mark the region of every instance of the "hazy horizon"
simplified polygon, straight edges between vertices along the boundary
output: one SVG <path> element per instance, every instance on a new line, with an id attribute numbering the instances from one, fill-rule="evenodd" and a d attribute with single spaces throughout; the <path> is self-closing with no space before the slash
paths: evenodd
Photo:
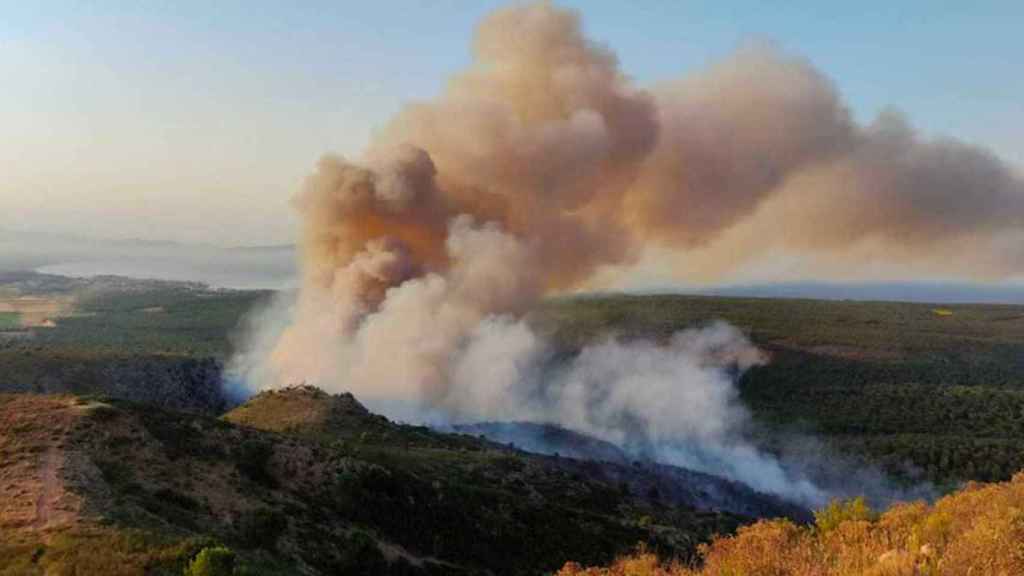
<path id="1" fill-rule="evenodd" d="M 138 243 L 95 240 L 81 244 L 86 238 L 64 238 L 65 242 L 33 243 L 31 250 L 24 249 L 25 242 L 18 243 L 20 251 L 5 243 L 5 231 L 0 230 L 0 272 L 27 271 L 75 277 L 87 277 L 111 275 L 142 279 L 200 282 L 215 288 L 289 290 L 296 288 L 298 277 L 295 245 L 249 247 L 218 247 L 169 242 Z M 840 282 L 808 279 L 792 281 L 696 284 L 679 282 L 638 279 L 632 283 L 610 288 L 606 292 L 635 295 L 670 294 L 739 297 L 898 301 L 943 304 L 965 303 L 1024 304 L 1024 281 L 990 283 L 943 280 Z M 585 290 L 572 294 L 577 297 L 607 293 L 600 290 Z"/>

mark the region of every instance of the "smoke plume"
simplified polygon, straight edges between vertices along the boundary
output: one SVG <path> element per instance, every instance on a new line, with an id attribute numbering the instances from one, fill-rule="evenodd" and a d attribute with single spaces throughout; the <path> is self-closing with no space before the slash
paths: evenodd
<path id="1" fill-rule="evenodd" d="M 734 381 L 737 374 L 767 360 L 735 327 L 722 323 L 676 333 L 667 344 L 611 339 L 585 347 L 569 360 L 552 362 L 551 348 L 524 323 L 504 318 L 492 318 L 479 324 L 454 366 L 449 393 L 439 405 L 455 420 L 526 421 L 556 424 L 621 446 L 627 453 L 735 479 L 761 491 L 785 495 L 804 504 L 818 505 L 827 499 L 826 493 L 806 478 L 801 470 L 787 471 L 774 457 L 759 450 L 747 439 L 751 416 L 740 403 Z"/>
<path id="2" fill-rule="evenodd" d="M 258 387 L 304 382 L 354 393 L 370 401 L 397 399 L 460 419 L 530 418 L 552 421 L 691 466 L 729 474 L 766 490 L 793 495 L 806 502 L 821 500 L 820 490 L 740 438 L 746 417 L 731 383 L 741 370 L 764 360 L 743 336 L 725 325 L 680 333 L 667 345 L 609 340 L 553 366 L 547 344 L 519 319 L 543 296 L 584 286 L 606 267 L 629 266 L 654 249 L 672 255 L 667 264 L 691 277 L 715 277 L 777 252 L 809 254 L 842 269 L 884 262 L 956 277 L 1000 277 L 1019 273 L 1023 266 L 1024 182 L 990 152 L 957 141 L 923 139 L 895 113 L 886 113 L 866 127 L 854 122 L 831 82 L 805 60 L 767 45 L 748 47 L 696 74 L 647 89 L 634 84 L 620 69 L 614 53 L 584 37 L 578 14 L 542 3 L 499 10 L 481 23 L 473 44 L 473 61 L 435 100 L 410 104 L 380 131 L 358 161 L 329 155 L 321 160 L 293 202 L 302 218 L 302 286 L 283 321 L 270 321 L 238 363 L 248 382 Z"/>

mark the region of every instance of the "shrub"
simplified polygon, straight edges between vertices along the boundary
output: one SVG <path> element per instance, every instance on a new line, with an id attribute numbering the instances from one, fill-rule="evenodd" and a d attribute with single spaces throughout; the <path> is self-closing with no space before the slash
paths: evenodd
<path id="1" fill-rule="evenodd" d="M 271 550 L 275 547 L 278 539 L 287 526 L 287 520 L 283 513 L 265 508 L 261 508 L 248 515 L 242 523 L 242 537 L 246 545 L 253 548 L 258 548 Z"/>
<path id="2" fill-rule="evenodd" d="M 244 476 L 257 483 L 269 488 L 275 488 L 278 484 L 268 470 L 268 464 L 274 453 L 273 447 L 267 443 L 256 440 L 248 440 L 239 446 L 237 456 L 236 467 Z"/>
<path id="3" fill-rule="evenodd" d="M 801 527 L 786 521 L 763 521 L 740 529 L 735 536 L 717 538 L 709 545 L 702 546 L 703 566 L 698 570 L 661 565 L 655 557 L 642 551 L 636 555 L 618 560 L 608 568 L 584 568 L 574 563 L 567 564 L 558 576 L 912 576 L 1015 575 L 1024 574 L 1024 474 L 1016 474 L 1011 482 L 987 485 L 974 484 L 929 506 L 922 502 L 897 505 L 877 518 L 861 500 L 835 502 L 816 514 L 817 527 Z"/>
<path id="4" fill-rule="evenodd" d="M 232 576 L 235 571 L 235 556 L 234 552 L 223 546 L 203 548 L 188 566 L 184 572 L 184 576 Z"/>
<path id="5" fill-rule="evenodd" d="M 387 562 L 373 538 L 362 532 L 356 531 L 348 539 L 344 551 L 335 568 L 339 573 L 355 575 L 375 576 L 384 572 L 387 567 Z"/>
<path id="6" fill-rule="evenodd" d="M 826 507 L 814 513 L 817 529 L 824 533 L 830 532 L 844 522 L 849 521 L 871 521 L 876 517 L 862 496 L 848 500 L 834 500 Z"/>

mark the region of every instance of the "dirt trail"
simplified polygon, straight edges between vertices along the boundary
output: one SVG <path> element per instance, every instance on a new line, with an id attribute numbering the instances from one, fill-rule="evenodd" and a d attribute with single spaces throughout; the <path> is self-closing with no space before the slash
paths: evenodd
<path id="1" fill-rule="evenodd" d="M 66 400 L 61 410 L 53 412 L 47 422 L 47 431 L 48 439 L 46 448 L 39 459 L 36 476 L 39 493 L 35 503 L 35 514 L 31 526 L 33 530 L 47 530 L 64 526 L 73 522 L 75 517 L 74 497 L 67 491 L 64 474 L 67 463 L 67 454 L 64 448 L 64 443 L 68 436 L 73 425 L 74 417 L 74 409 Z"/>
<path id="2" fill-rule="evenodd" d="M 36 502 L 36 516 L 32 526 L 36 530 L 41 530 L 45 528 L 55 514 L 55 503 L 62 489 L 58 473 L 63 457 L 62 450 L 56 446 L 50 446 L 43 457 L 39 476 L 41 484 L 40 494 Z"/>
<path id="3" fill-rule="evenodd" d="M 72 462 L 76 460 L 69 441 L 78 416 L 74 401 L 66 397 L 51 397 L 21 394 L 4 397 L 0 407 L 0 462 L 0 533 L 9 530 L 53 533 L 55 529 L 65 528 L 75 523 L 81 510 L 81 499 L 70 487 L 76 480 L 69 481 L 69 477 L 77 477 Z"/>

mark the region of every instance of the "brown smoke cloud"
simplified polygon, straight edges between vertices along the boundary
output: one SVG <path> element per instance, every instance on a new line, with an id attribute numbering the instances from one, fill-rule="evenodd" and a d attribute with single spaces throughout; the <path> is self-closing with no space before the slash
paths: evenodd
<path id="1" fill-rule="evenodd" d="M 475 62 L 469 69 L 452 79 L 444 95 L 435 101 L 410 105 L 397 116 L 372 145 L 373 152 L 408 143 L 428 151 L 438 169 L 438 183 L 460 212 L 473 214 L 483 220 L 499 222 L 506 231 L 533 244 L 545 288 L 567 288 L 586 279 L 596 265 L 629 259 L 636 244 L 623 219 L 623 200 L 644 159 L 652 152 L 658 137 L 657 111 L 651 95 L 634 87 L 620 71 L 614 54 L 583 37 L 578 15 L 542 4 L 501 10 L 481 23 L 474 45 Z"/>
<path id="2" fill-rule="evenodd" d="M 408 105 L 373 139 L 361 161 L 325 157 L 294 202 L 303 219 L 303 284 L 289 327 L 274 340 L 263 382 L 288 383 L 302 380 L 365 392 L 437 403 L 446 397 L 453 366 L 482 320 L 501 315 L 517 316 L 546 294 L 583 285 L 606 266 L 630 266 L 652 247 L 676 255 L 669 263 L 691 277 L 714 277 L 777 253 L 805 253 L 821 260 L 823 274 L 881 262 L 959 277 L 1011 276 L 1024 270 L 1021 230 L 1024 223 L 1024 181 L 989 151 L 953 140 L 924 140 L 896 114 L 886 113 L 866 127 L 854 122 L 832 83 L 805 60 L 766 45 L 748 47 L 698 73 L 648 89 L 633 85 L 609 50 L 585 38 L 578 14 L 542 3 L 499 10 L 480 24 L 473 46 L 474 61 L 435 100 Z"/>
<path id="3" fill-rule="evenodd" d="M 790 176 L 803 168 L 850 151 L 856 130 L 831 83 L 805 61 L 783 55 L 770 46 L 746 48 L 701 73 L 669 83 L 655 89 L 662 135 L 654 152 L 645 161 L 642 172 L 627 194 L 632 227 L 648 240 L 683 248 L 705 245 L 750 214 Z"/>
<path id="4" fill-rule="evenodd" d="M 868 274 L 984 279 L 1010 278 L 1024 271 L 1024 181 L 994 155 L 984 149 L 948 139 L 931 141 L 920 138 L 900 115 L 888 111 L 870 125 L 856 130 L 843 144 L 842 152 L 793 169 L 758 206 L 707 246 L 684 255 L 696 277 L 712 280 L 772 254 L 799 254 L 822 277 L 855 279 Z"/>

